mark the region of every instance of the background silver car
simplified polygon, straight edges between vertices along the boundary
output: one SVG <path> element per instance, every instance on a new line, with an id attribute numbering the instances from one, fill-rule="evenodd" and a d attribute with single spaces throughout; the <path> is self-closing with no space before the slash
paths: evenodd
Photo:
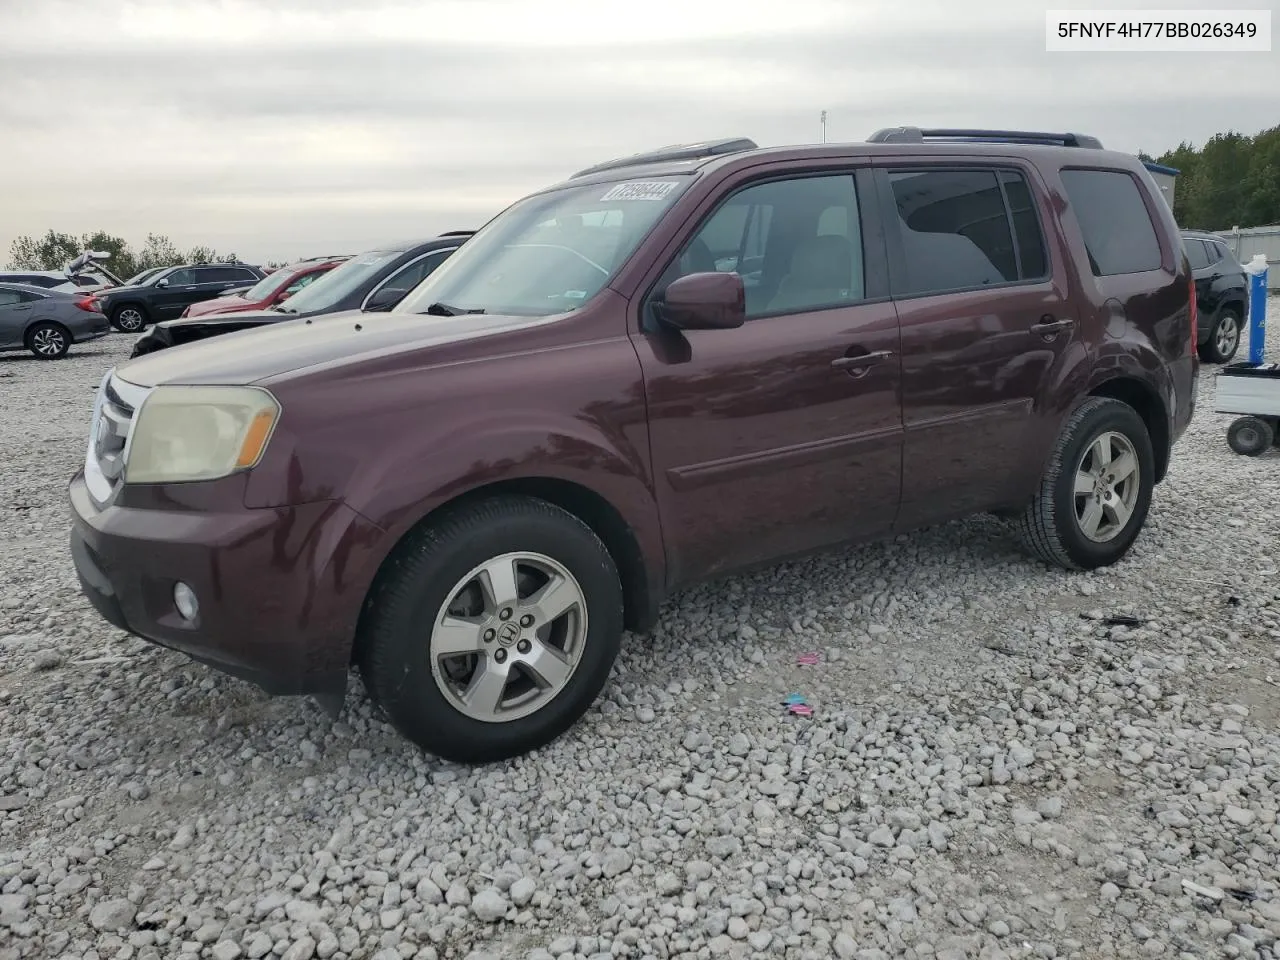
<path id="1" fill-rule="evenodd" d="M 23 284 L 0 283 L 0 350 L 29 350 L 40 359 L 58 359 L 66 354 L 71 344 L 99 338 L 109 333 L 111 328 L 95 298 L 90 294 L 60 292 Z"/>

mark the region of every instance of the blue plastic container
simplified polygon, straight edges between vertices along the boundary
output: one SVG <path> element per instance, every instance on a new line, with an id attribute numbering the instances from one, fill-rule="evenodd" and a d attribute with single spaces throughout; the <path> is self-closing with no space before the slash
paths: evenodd
<path id="1" fill-rule="evenodd" d="M 1248 360 L 1251 365 L 1262 365 L 1265 353 L 1268 267 L 1265 257 L 1258 254 L 1244 267 L 1249 276 L 1249 353 Z"/>

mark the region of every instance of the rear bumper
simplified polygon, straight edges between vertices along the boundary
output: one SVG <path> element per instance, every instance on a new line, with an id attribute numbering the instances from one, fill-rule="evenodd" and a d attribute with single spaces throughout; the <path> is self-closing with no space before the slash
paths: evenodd
<path id="1" fill-rule="evenodd" d="M 234 508 L 223 512 L 128 508 L 111 505 L 99 510 L 89 496 L 81 474 L 68 485 L 72 522 L 70 549 L 82 590 L 103 618 L 123 630 L 254 683 L 272 694 L 340 694 L 345 690 L 352 640 L 367 586 L 363 579 L 378 530 L 351 508 L 334 501 L 271 509 Z M 173 591 L 179 580 L 194 589 L 200 608 L 193 621 L 185 621 L 174 606 Z"/>

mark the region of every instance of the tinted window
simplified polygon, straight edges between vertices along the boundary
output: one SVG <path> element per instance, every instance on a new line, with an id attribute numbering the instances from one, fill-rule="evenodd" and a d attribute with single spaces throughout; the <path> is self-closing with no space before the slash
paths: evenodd
<path id="1" fill-rule="evenodd" d="M 0 306 L 8 306 L 22 302 L 22 296 L 16 291 L 4 290 L 0 290 Z"/>
<path id="2" fill-rule="evenodd" d="M 659 292 L 679 277 L 698 272 L 735 272 L 742 277 L 746 291 L 747 318 L 806 311 L 856 302 L 864 297 L 863 253 L 854 178 L 844 175 L 774 181 L 748 187 L 731 196 L 703 223 L 659 281 Z"/>
<path id="3" fill-rule="evenodd" d="M 189 285 L 198 282 L 197 277 L 197 271 L 190 269 L 178 269 L 166 275 L 162 278 L 168 281 L 169 286 Z"/>
<path id="4" fill-rule="evenodd" d="M 890 173 L 902 235 L 907 277 L 902 286 L 905 293 L 916 294 L 997 285 L 1022 279 L 1019 268 L 1020 256 L 1014 241 L 1010 215 L 995 171 L 931 170 Z M 1023 207 L 1035 218 L 1024 188 Z M 1043 248 L 1037 256 L 1043 274 Z M 1033 245 L 1040 243 L 1036 232 Z"/>
<path id="5" fill-rule="evenodd" d="M 1026 180 L 1021 174 L 1010 171 L 1002 171 L 999 176 L 1014 227 L 1015 245 L 1019 260 L 1019 277 L 1024 280 L 1047 278 L 1049 274 L 1048 263 L 1043 233 L 1032 195 Z"/>
<path id="6" fill-rule="evenodd" d="M 1209 266 L 1210 258 L 1206 250 L 1206 245 L 1198 239 L 1184 239 L 1183 245 L 1186 252 L 1192 269 L 1196 270 Z"/>
<path id="7" fill-rule="evenodd" d="M 1225 260 L 1229 252 L 1225 244 L 1217 241 L 1206 241 L 1205 245 L 1208 255 L 1211 264 Z"/>
<path id="8" fill-rule="evenodd" d="M 1161 252 L 1157 234 L 1135 179 L 1127 173 L 1095 170 L 1063 170 L 1061 176 L 1082 233 L 1095 275 L 1106 276 L 1155 270 L 1161 267 Z"/>
<path id="9" fill-rule="evenodd" d="M 218 267 L 207 267 L 194 270 L 196 276 L 195 283 L 217 283 L 240 282 L 256 282 L 257 277 L 248 275 L 243 271 L 234 268 Z"/>
<path id="10" fill-rule="evenodd" d="M 54 277 L 35 275 L 14 275 L 0 276 L 0 280 L 45 288 L 53 288 L 69 281 L 67 280 Z"/>

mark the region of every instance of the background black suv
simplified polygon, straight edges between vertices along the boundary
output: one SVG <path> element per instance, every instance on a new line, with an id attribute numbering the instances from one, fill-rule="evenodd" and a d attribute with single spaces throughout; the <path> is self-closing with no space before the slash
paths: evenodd
<path id="1" fill-rule="evenodd" d="M 127 332 L 136 332 L 155 322 L 178 317 L 188 305 L 216 297 L 226 290 L 253 284 L 267 275 L 259 267 L 238 263 L 181 265 L 164 269 L 153 274 L 140 284 L 113 288 L 98 296 L 99 303 L 115 328 Z"/>
<path id="2" fill-rule="evenodd" d="M 1196 287 L 1198 318 L 1197 345 L 1201 361 L 1225 364 L 1233 358 L 1240 345 L 1247 302 L 1248 276 L 1223 239 L 1211 233 L 1184 229 L 1182 235 L 1184 248 L 1190 262 Z"/>
<path id="3" fill-rule="evenodd" d="M 132 353 L 135 357 L 169 347 L 241 330 L 299 318 L 350 310 L 384 312 L 391 309 L 412 289 L 437 267 L 475 231 L 458 231 L 445 233 L 427 240 L 387 244 L 350 258 L 282 303 L 268 309 L 176 319 L 161 322 L 136 342 Z"/>

